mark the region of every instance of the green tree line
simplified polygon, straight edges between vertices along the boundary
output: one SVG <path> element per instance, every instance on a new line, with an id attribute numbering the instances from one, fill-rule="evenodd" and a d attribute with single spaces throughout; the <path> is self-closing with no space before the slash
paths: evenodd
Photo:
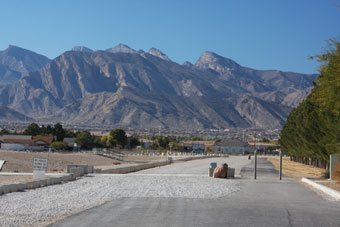
<path id="1" fill-rule="evenodd" d="M 330 41 L 330 47 L 322 54 L 316 56 L 320 64 L 320 75 L 315 83 L 311 93 L 296 109 L 291 112 L 281 132 L 279 143 L 283 152 L 291 156 L 295 160 L 303 162 L 307 164 L 313 164 L 320 167 L 327 167 L 329 162 L 329 154 L 340 153 L 340 43 L 335 41 Z"/>

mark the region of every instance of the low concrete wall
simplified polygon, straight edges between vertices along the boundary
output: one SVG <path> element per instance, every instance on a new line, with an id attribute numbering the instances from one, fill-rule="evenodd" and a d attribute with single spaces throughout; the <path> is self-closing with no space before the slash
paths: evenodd
<path id="1" fill-rule="evenodd" d="M 80 167 L 73 167 L 69 169 L 69 172 L 75 175 L 73 176 L 77 178 L 83 176 L 84 174 L 84 168 Z"/>
<path id="2" fill-rule="evenodd" d="M 0 195 L 13 192 L 22 191 L 29 189 L 33 189 L 46 186 L 57 184 L 59 184 L 63 182 L 72 181 L 76 180 L 77 177 L 72 173 L 70 174 L 58 177 L 54 177 L 43 180 L 36 180 L 25 182 L 20 182 L 12 184 L 8 184 L 0 185 Z"/>
<path id="3" fill-rule="evenodd" d="M 175 159 L 173 156 L 172 159 L 174 161 L 171 161 L 175 163 L 177 162 L 188 161 L 200 159 L 205 159 L 209 158 L 220 157 L 216 155 L 213 155 L 209 156 L 193 156 L 182 158 Z"/>
<path id="4" fill-rule="evenodd" d="M 95 169 L 95 173 L 115 174 L 122 174 L 139 171 L 144 169 L 153 168 L 155 167 L 167 165 L 171 163 L 168 159 L 167 161 L 155 162 L 142 164 L 132 165 L 121 167 L 112 168 L 108 169 Z"/>
<path id="5" fill-rule="evenodd" d="M 116 174 L 123 174 L 132 172 L 136 172 L 141 170 L 162 166 L 167 165 L 173 163 L 185 161 L 187 161 L 199 159 L 212 158 L 216 156 L 193 156 L 191 157 L 187 157 L 183 158 L 175 159 L 172 157 L 168 157 L 168 160 L 165 161 L 153 162 L 142 164 L 129 165 L 129 166 L 116 167 L 107 169 L 95 169 L 94 171 L 95 173 Z"/>
<path id="6" fill-rule="evenodd" d="M 71 173 L 70 169 L 73 168 L 77 167 L 82 168 L 84 173 L 86 173 L 84 174 L 93 173 L 93 168 L 94 170 L 93 166 L 89 165 L 67 165 L 67 173 Z"/>

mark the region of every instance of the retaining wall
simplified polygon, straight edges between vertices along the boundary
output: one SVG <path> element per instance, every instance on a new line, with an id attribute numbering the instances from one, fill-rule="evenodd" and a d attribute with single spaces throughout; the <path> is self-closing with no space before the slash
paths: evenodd
<path id="1" fill-rule="evenodd" d="M 145 169 L 152 168 L 169 164 L 172 162 L 168 160 L 166 161 L 165 161 L 149 163 L 134 165 L 132 165 L 121 167 L 106 169 L 95 169 L 95 173 L 99 173 L 116 174 L 122 174 L 139 171 Z"/>
<path id="2" fill-rule="evenodd" d="M 22 191 L 29 189 L 33 189 L 61 183 L 75 180 L 79 177 L 83 175 L 84 175 L 83 169 L 81 168 L 73 168 L 71 169 L 77 173 L 72 173 L 68 174 L 58 177 L 53 177 L 43 180 L 36 180 L 25 182 L 16 182 L 18 183 L 0 185 L 0 196 L 4 194 L 13 192 Z"/>
<path id="3" fill-rule="evenodd" d="M 168 160 L 164 161 L 154 162 L 142 164 L 129 165 L 129 166 L 116 167 L 107 169 L 95 169 L 94 172 L 96 173 L 115 174 L 123 174 L 132 172 L 136 172 L 142 170 L 152 168 L 166 165 L 170 164 L 174 162 L 188 161 L 192 160 L 209 158 L 213 158 L 215 156 L 195 156 L 193 157 L 188 157 L 176 159 L 171 158 L 173 157 L 168 157 Z"/>

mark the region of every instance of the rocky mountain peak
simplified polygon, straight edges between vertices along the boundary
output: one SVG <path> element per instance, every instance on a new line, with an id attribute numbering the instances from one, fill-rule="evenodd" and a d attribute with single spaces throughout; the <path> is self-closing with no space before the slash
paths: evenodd
<path id="1" fill-rule="evenodd" d="M 220 73 L 222 73 L 225 71 L 229 71 L 234 70 L 240 67 L 240 65 L 234 61 L 230 59 L 221 56 L 213 52 L 207 51 L 203 53 L 195 64 L 195 66 L 201 69 L 211 69 Z"/>
<path id="2" fill-rule="evenodd" d="M 154 48 L 151 48 L 148 53 L 152 55 L 160 58 L 167 61 L 171 61 L 167 56 L 167 55 L 163 53 L 163 52 L 158 49 Z"/>
<path id="3" fill-rule="evenodd" d="M 34 52 L 17 46 L 11 45 L 9 45 L 8 48 L 0 52 L 1 55 L 4 56 L 22 57 L 24 57 L 26 55 L 34 54 L 39 55 Z M 42 56 L 41 54 L 40 56 Z"/>
<path id="4" fill-rule="evenodd" d="M 191 62 L 187 61 L 186 61 L 182 64 L 183 66 L 192 67 L 193 65 Z"/>
<path id="5" fill-rule="evenodd" d="M 137 53 L 137 51 L 124 44 L 121 43 L 119 44 L 113 48 L 110 48 L 106 50 L 107 52 L 116 53 Z"/>
<path id="6" fill-rule="evenodd" d="M 7 49 L 3 50 L 5 51 L 8 52 L 17 51 L 21 51 L 26 49 L 24 49 L 14 45 L 9 45 Z"/>
<path id="7" fill-rule="evenodd" d="M 182 66 L 189 68 L 193 70 L 195 69 L 195 65 L 188 61 L 186 61 L 182 64 Z"/>
<path id="8" fill-rule="evenodd" d="M 74 51 L 85 52 L 93 52 L 93 50 L 84 46 L 75 46 L 70 50 Z"/>
<path id="9" fill-rule="evenodd" d="M 24 76 L 28 76 L 29 73 L 38 70 L 43 67 L 47 63 L 51 60 L 44 56 L 23 48 L 12 45 L 8 45 L 10 46 L 6 49 L 0 52 L 0 86 L 3 85 L 12 83 Z"/>

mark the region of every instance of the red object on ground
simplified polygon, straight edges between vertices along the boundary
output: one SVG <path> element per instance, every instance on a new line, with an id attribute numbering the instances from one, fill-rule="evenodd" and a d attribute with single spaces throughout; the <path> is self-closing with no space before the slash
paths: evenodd
<path id="1" fill-rule="evenodd" d="M 222 164 L 216 167 L 213 173 L 213 177 L 216 178 L 227 178 L 228 165 L 225 163 L 223 164 Z"/>

